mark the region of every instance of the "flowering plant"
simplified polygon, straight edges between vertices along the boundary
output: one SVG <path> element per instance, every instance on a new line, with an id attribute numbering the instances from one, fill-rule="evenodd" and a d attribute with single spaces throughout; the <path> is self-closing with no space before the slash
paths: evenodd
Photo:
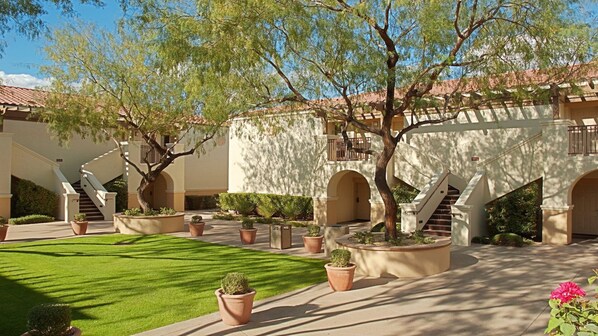
<path id="1" fill-rule="evenodd" d="M 598 335 L 598 301 L 587 300 L 585 291 L 579 287 L 576 283 L 570 282 L 564 282 L 551 292 L 549 303 L 551 309 L 549 322 L 547 327 L 545 333 L 552 335 L 577 335 L 581 336 L 594 335 Z M 596 274 L 588 279 L 589 284 L 593 284 L 598 278 L 598 269 L 592 271 Z"/>

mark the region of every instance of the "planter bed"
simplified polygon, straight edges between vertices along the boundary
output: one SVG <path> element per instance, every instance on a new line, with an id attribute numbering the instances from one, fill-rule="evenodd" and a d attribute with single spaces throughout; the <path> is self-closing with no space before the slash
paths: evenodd
<path id="1" fill-rule="evenodd" d="M 144 235 L 165 233 L 178 232 L 184 231 L 184 213 L 173 215 L 143 216 L 129 216 L 117 214 L 114 215 L 114 227 L 116 231 L 125 234 L 137 235 L 139 234 Z"/>

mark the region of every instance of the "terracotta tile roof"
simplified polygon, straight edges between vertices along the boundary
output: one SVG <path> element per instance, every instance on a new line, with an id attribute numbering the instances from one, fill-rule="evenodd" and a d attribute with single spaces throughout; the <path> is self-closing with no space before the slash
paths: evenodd
<path id="1" fill-rule="evenodd" d="M 23 88 L 10 86 L 0 85 L 0 105 L 8 105 L 26 107 L 44 107 L 44 100 L 47 94 L 45 91 Z"/>

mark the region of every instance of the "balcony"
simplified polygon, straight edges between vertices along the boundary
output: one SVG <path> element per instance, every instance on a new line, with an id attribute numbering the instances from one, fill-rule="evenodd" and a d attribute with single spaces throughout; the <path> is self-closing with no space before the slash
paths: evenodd
<path id="1" fill-rule="evenodd" d="M 328 161 L 359 161 L 368 159 L 369 155 L 370 154 L 360 153 L 353 150 L 348 150 L 347 146 L 342 138 L 329 138 L 327 150 L 328 156 Z M 369 150 L 371 147 L 371 137 L 352 138 L 348 139 L 352 142 L 353 149 L 362 149 Z"/>
<path id="2" fill-rule="evenodd" d="M 569 126 L 568 133 L 569 131 L 569 155 L 583 155 L 598 154 L 598 125 L 592 125 L 588 126 Z"/>

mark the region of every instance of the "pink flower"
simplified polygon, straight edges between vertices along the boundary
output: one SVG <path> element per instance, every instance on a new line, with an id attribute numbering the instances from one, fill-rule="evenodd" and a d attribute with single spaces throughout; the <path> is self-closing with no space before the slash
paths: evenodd
<path id="1" fill-rule="evenodd" d="M 585 296 L 586 294 L 584 290 L 579 287 L 576 283 L 572 282 L 563 282 L 554 290 L 551 293 L 550 299 L 556 299 L 560 300 L 560 303 L 563 304 L 567 303 L 576 298 Z"/>

